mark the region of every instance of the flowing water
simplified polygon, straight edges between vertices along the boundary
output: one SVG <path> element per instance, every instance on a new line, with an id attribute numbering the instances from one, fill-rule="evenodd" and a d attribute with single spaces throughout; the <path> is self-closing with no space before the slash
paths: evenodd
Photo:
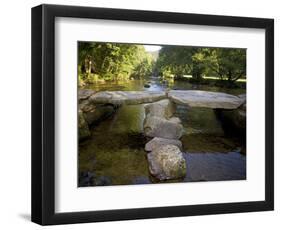
<path id="1" fill-rule="evenodd" d="M 79 186 L 108 185 L 137 184 L 144 184 L 159 183 L 152 178 L 149 173 L 144 147 L 148 140 L 143 134 L 144 105 L 121 106 L 115 114 L 106 120 L 91 128 L 91 137 L 79 145 L 79 170 L 80 174 Z M 184 149 L 184 154 L 187 164 L 187 171 L 186 176 L 182 181 L 191 182 L 200 181 L 239 180 L 246 179 L 246 159 L 244 141 L 239 135 L 229 135 L 225 133 L 220 122 L 212 109 L 195 108 L 189 109 L 183 106 L 177 106 L 176 116 L 180 118 L 184 127 L 184 134 L 181 139 Z M 193 89 L 224 92 L 236 95 L 245 93 L 245 89 L 229 89 L 212 86 L 204 86 L 193 85 L 187 82 L 163 82 L 156 78 L 152 78 L 149 82 L 150 88 L 143 87 L 147 81 L 139 80 L 120 81 L 118 82 L 97 83 L 86 87 L 97 91 L 110 90 L 114 91 L 119 90 L 129 91 L 134 90 L 161 91 L 168 88 L 173 89 Z M 162 182 L 179 182 L 179 180 Z"/>

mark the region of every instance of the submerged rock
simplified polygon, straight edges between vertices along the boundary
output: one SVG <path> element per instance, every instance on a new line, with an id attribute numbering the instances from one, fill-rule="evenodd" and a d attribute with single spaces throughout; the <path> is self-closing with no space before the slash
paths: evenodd
<path id="1" fill-rule="evenodd" d="M 84 116 L 85 119 L 88 124 L 89 125 L 96 124 L 96 123 L 105 119 L 112 115 L 118 108 L 118 106 L 115 106 L 111 104 L 94 104 L 87 99 L 85 99 L 79 101 L 79 109 L 83 112 Z M 86 94 L 89 96 L 89 94 L 85 93 L 81 94 L 83 95 Z M 79 93 L 81 91 L 80 89 Z"/>
<path id="2" fill-rule="evenodd" d="M 105 176 L 99 176 L 101 177 L 96 177 L 93 182 L 93 185 L 96 186 L 105 186 L 112 185 L 112 182 L 110 178 Z"/>
<path id="3" fill-rule="evenodd" d="M 95 174 L 91 172 L 85 172 L 83 171 L 79 173 L 79 182 L 78 186 L 80 187 L 84 187 L 91 186 L 93 185 L 94 177 L 95 179 Z"/>
<path id="4" fill-rule="evenodd" d="M 178 147 L 174 145 L 163 145 L 165 146 L 160 146 L 160 147 L 147 154 L 147 157 L 149 165 L 149 170 L 152 175 L 158 179 L 161 180 L 177 179 L 185 177 L 186 173 L 186 163 L 185 158 L 184 158 L 182 153 Z"/>
<path id="5" fill-rule="evenodd" d="M 212 92 L 196 90 L 172 90 L 168 92 L 168 98 L 170 99 L 177 104 L 184 105 L 186 105 L 190 107 L 199 107 L 217 109 L 237 109 L 244 101 L 244 99 L 236 96 L 224 93 L 216 92 Z"/>
<path id="6" fill-rule="evenodd" d="M 136 177 L 132 180 L 132 184 L 150 184 L 151 182 L 148 177 L 144 176 L 138 176 Z"/>
<path id="7" fill-rule="evenodd" d="M 144 121 L 144 125 L 143 126 L 144 130 L 144 134 L 149 137 L 158 137 L 170 139 L 180 139 L 183 133 L 183 127 L 181 123 L 177 123 L 180 121 L 174 118 L 169 120 L 160 117 L 154 116 L 147 116 Z"/>
<path id="8" fill-rule="evenodd" d="M 97 105 L 90 110 L 85 112 L 84 115 L 87 122 L 90 125 L 94 124 L 107 118 L 113 114 L 116 110 L 118 108 L 116 108 L 112 105 Z"/>
<path id="9" fill-rule="evenodd" d="M 85 172 L 83 171 L 79 173 L 79 187 L 96 186 L 104 186 L 111 185 L 112 183 L 110 178 L 105 176 L 97 176 L 95 173 L 87 171 Z"/>
<path id="10" fill-rule="evenodd" d="M 158 148 L 162 146 L 167 145 L 169 144 L 174 145 L 181 149 L 182 149 L 182 145 L 181 141 L 173 139 L 168 139 L 157 137 L 154 138 L 145 145 L 145 151 L 149 151 L 147 152 L 153 151 Z"/>
<path id="11" fill-rule="evenodd" d="M 90 136 L 91 135 L 88 124 L 85 119 L 83 112 L 80 109 L 78 113 L 78 119 L 79 117 L 78 121 L 79 135 L 79 140 L 82 140 Z"/>
<path id="12" fill-rule="evenodd" d="M 155 116 L 168 119 L 172 117 L 176 110 L 176 106 L 174 103 L 167 99 L 165 99 L 157 102 L 145 105 L 145 112 L 146 116 Z"/>

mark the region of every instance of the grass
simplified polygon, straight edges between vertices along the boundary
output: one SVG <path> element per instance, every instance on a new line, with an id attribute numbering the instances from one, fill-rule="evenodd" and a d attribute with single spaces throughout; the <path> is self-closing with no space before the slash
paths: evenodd
<path id="1" fill-rule="evenodd" d="M 203 79 L 206 79 L 209 80 L 207 79 L 212 80 L 222 80 L 218 77 L 212 76 L 203 76 Z M 239 79 L 235 81 L 238 82 L 242 82 L 246 83 L 247 80 L 245 79 Z M 192 75 L 185 75 L 182 77 L 187 78 L 192 78 Z M 224 80 L 223 78 L 223 80 L 227 81 L 226 77 Z"/>

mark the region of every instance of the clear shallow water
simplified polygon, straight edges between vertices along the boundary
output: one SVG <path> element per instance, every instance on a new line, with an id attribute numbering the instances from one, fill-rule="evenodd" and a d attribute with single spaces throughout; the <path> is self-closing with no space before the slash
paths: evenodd
<path id="1" fill-rule="evenodd" d="M 216 86 L 204 85 L 200 85 L 192 84 L 186 81 L 176 81 L 170 80 L 162 81 L 156 77 L 152 77 L 147 80 L 134 80 L 107 82 L 98 82 L 89 86 L 85 87 L 91 89 L 98 91 L 105 91 L 103 90 L 116 91 L 120 90 L 129 91 L 141 90 L 152 91 L 159 91 L 167 89 L 188 90 L 192 89 L 197 90 L 203 90 L 229 93 L 235 95 L 243 94 L 246 92 L 245 89 L 237 88 L 224 88 Z M 145 82 L 151 86 L 148 88 L 144 87 Z"/>
<path id="2" fill-rule="evenodd" d="M 81 143 L 79 147 L 79 172 L 90 172 L 99 182 L 101 177 L 105 182 L 97 183 L 89 183 L 86 185 L 100 185 L 141 184 L 158 183 L 149 174 L 144 145 L 150 140 L 142 135 L 142 127 L 144 116 L 144 105 L 136 105 L 132 106 L 123 106 L 110 118 L 91 128 L 91 137 L 87 140 Z M 246 156 L 239 151 L 244 148 L 243 143 L 238 136 L 226 136 L 220 122 L 217 118 L 213 110 L 200 108 L 188 109 L 182 105 L 177 107 L 176 115 L 182 120 L 184 128 L 184 134 L 182 138 L 187 165 L 187 176 L 181 181 L 203 181 L 226 180 L 240 180 L 246 178 Z M 217 87 L 199 86 L 192 85 L 186 82 L 174 82 L 176 83 L 161 82 L 153 77 L 150 81 L 151 88 L 145 88 L 144 83 L 148 81 L 135 80 L 126 82 L 104 83 L 95 84 L 87 87 L 98 91 L 109 90 L 145 90 L 154 91 L 165 90 L 166 88 L 179 89 L 196 89 L 225 92 L 237 95 L 246 92 L 242 89 L 226 89 Z M 168 182 L 180 182 L 177 180 Z"/>
<path id="3" fill-rule="evenodd" d="M 226 154 L 218 153 L 186 153 L 185 157 L 187 164 L 187 171 L 186 178 L 183 180 L 187 182 L 190 181 L 209 181 L 232 180 L 246 179 L 246 160 L 245 156 L 239 153 L 235 152 L 230 152 Z"/>

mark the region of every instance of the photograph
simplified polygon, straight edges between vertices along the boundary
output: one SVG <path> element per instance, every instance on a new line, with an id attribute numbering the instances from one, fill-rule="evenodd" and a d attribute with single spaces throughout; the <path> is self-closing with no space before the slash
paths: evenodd
<path id="1" fill-rule="evenodd" d="M 129 8 L 127 4 L 125 8 L 43 4 L 32 7 L 31 13 L 31 142 L 31 221 L 41 225 L 74 224 L 96 222 L 211 215 L 240 213 L 274 211 L 274 103 L 274 17 L 257 13 L 237 15 L 235 11 L 214 15 L 182 8 L 178 12 L 167 9 L 152 8 L 150 3 L 147 9 Z M 248 221 L 248 226 L 252 225 L 253 221 Z"/>
<path id="2" fill-rule="evenodd" d="M 138 44 L 86 41 L 77 41 L 77 62 L 78 104 L 77 108 L 78 130 L 78 187 L 125 185 L 170 183 L 199 182 L 237 180 L 246 180 L 246 87 L 247 81 L 246 70 L 247 48 L 217 47 L 205 47 L 151 44 Z"/>

